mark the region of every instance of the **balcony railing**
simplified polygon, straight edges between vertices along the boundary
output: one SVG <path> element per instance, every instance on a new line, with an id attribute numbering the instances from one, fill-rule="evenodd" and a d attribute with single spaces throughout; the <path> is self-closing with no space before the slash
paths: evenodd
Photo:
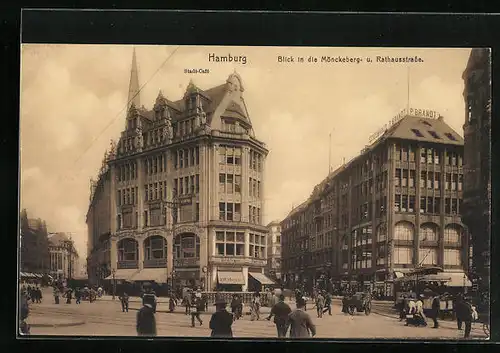
<path id="1" fill-rule="evenodd" d="M 166 267 L 167 265 L 167 259 L 165 258 L 163 259 L 156 259 L 144 260 L 143 264 L 144 266 L 144 268 L 157 268 Z"/>
<path id="2" fill-rule="evenodd" d="M 138 261 L 136 260 L 125 260 L 123 261 L 118 261 L 117 267 L 119 268 L 117 269 L 134 269 L 138 268 Z"/>

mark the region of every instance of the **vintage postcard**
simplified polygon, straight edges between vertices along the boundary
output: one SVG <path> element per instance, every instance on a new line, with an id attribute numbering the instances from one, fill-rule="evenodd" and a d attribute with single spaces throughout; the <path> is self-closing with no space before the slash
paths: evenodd
<path id="1" fill-rule="evenodd" d="M 80 336 L 213 337 L 232 338 L 485 340 L 489 338 L 489 274 L 491 194 L 490 157 L 491 106 L 490 49 L 459 48 L 263 47 L 24 44 L 21 49 L 19 335 Z"/>

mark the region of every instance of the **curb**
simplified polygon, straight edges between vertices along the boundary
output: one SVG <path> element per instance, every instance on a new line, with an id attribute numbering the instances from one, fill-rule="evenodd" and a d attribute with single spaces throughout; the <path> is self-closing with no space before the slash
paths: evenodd
<path id="1" fill-rule="evenodd" d="M 74 322 L 58 324 L 57 323 L 53 324 L 42 324 L 44 323 L 38 324 L 29 324 L 30 327 L 45 327 L 45 328 L 49 327 L 53 328 L 62 327 L 66 327 L 81 326 L 86 324 L 86 322 L 84 321 L 77 321 L 79 322 Z"/>

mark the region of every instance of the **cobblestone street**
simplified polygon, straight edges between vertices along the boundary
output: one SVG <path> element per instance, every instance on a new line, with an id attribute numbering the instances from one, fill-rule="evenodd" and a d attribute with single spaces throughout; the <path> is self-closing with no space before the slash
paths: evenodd
<path id="1" fill-rule="evenodd" d="M 132 302 L 128 313 L 122 312 L 118 301 L 109 301 L 101 300 L 93 303 L 84 302 L 80 305 L 72 304 L 64 304 L 56 305 L 50 302 L 32 305 L 28 321 L 32 326 L 31 335 L 106 336 L 136 336 L 135 323 L 137 310 L 141 304 L 137 302 Z M 394 315 L 388 312 L 383 313 L 374 306 L 374 312 L 369 316 L 359 313 L 353 316 L 341 314 L 339 303 L 335 301 L 332 311 L 332 316 L 327 315 L 320 319 L 316 317 L 314 310 L 308 310 L 317 328 L 317 338 L 326 338 L 341 339 L 345 338 L 400 339 L 461 339 L 464 331 L 458 331 L 454 321 L 442 321 L 440 329 L 432 329 L 430 325 L 426 327 L 405 327 L 403 323 L 399 322 Z M 178 307 L 174 313 L 163 312 L 166 308 L 166 304 L 161 304 L 156 315 L 158 336 L 193 337 L 209 337 L 210 333 L 208 326 L 210 318 L 210 313 L 202 314 L 203 325 L 192 328 L 189 316 L 184 315 L 184 308 Z M 234 337 L 272 338 L 277 336 L 274 324 L 264 319 L 267 315 L 269 309 L 264 308 L 264 313 L 259 321 L 250 321 L 249 315 L 235 322 L 233 326 Z M 472 339 L 486 339 L 480 323 L 473 325 L 472 334 Z"/>

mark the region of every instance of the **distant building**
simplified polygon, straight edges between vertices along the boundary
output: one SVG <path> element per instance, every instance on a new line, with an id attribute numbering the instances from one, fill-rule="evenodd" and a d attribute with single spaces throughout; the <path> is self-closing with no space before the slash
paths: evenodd
<path id="1" fill-rule="evenodd" d="M 267 264 L 266 253 L 267 228 L 261 223 L 264 212 L 263 179 L 267 150 L 265 144 L 256 138 L 243 96 L 242 78 L 234 72 L 220 85 L 203 90 L 190 82 L 183 97 L 175 101 L 168 100 L 160 91 L 150 111 L 141 105 L 137 62 L 134 51 L 129 91 L 129 107 L 120 140 L 112 146 L 103 163 L 98 181 L 94 182 L 87 220 L 89 234 L 88 245 L 88 266 L 89 278 L 97 277 L 132 282 L 154 281 L 158 283 L 172 283 L 176 286 L 198 286 L 210 289 L 231 290 L 246 290 L 268 281 L 263 273 Z"/>
<path id="2" fill-rule="evenodd" d="M 274 221 L 266 225 L 269 231 L 267 239 L 267 265 L 266 272 L 272 279 L 276 279 L 281 280 L 281 226 L 279 221 Z"/>
<path id="3" fill-rule="evenodd" d="M 490 281 L 491 227 L 491 116 L 491 49 L 472 49 L 463 77 L 465 86 L 463 95 L 466 105 L 464 132 L 464 199 L 461 211 L 463 221 L 468 227 L 470 231 L 471 247 L 471 268 L 470 273 L 472 278 L 479 286 L 479 291 L 486 294 L 490 292 Z"/>
<path id="4" fill-rule="evenodd" d="M 388 296 L 393 296 L 393 280 L 413 268 L 423 266 L 440 266 L 453 279 L 455 286 L 468 281 L 464 273 L 468 267 L 468 232 L 460 217 L 463 194 L 463 139 L 440 117 L 433 113 L 434 118 L 412 115 L 410 110 L 397 118 L 393 124 L 383 129 L 380 137 L 363 149 L 359 155 L 332 173 L 316 187 L 307 201 L 293 210 L 282 222 L 282 265 L 285 278 L 289 286 L 302 286 L 310 290 L 316 286 L 326 286 L 328 278 L 337 288 L 349 285 L 362 289 L 378 290 Z"/>
<path id="5" fill-rule="evenodd" d="M 49 256 L 47 225 L 40 219 L 29 219 L 26 210 L 22 209 L 20 217 L 20 271 L 24 273 L 46 274 L 49 269 Z"/>
<path id="6" fill-rule="evenodd" d="M 50 268 L 49 274 L 55 279 L 71 279 L 79 276 L 80 267 L 79 260 L 79 256 L 74 246 L 73 240 L 65 233 L 58 232 L 60 233 L 49 233 L 49 240 Z"/>

